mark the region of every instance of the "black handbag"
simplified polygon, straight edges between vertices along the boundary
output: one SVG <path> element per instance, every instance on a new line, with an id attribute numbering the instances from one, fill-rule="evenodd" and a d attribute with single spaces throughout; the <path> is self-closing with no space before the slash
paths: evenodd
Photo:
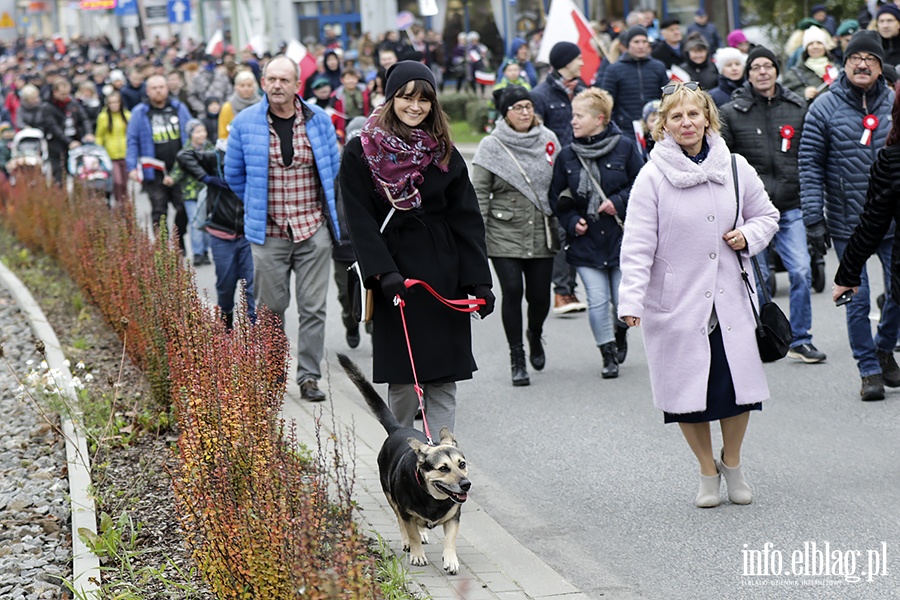
<path id="1" fill-rule="evenodd" d="M 763 301 L 758 312 L 753 301 L 753 289 L 743 263 L 740 250 L 736 252 L 741 269 L 741 275 L 747 289 L 750 302 L 756 324 L 756 335 L 759 354 L 762 362 L 773 362 L 785 357 L 793 340 L 790 323 L 788 319 L 778 305 L 771 300 L 768 289 L 764 281 L 756 257 L 751 257 L 751 261 L 763 294 Z M 737 207 L 734 225 L 732 229 L 736 229 L 740 206 L 740 201 L 737 170 L 735 158 L 733 154 L 731 158 L 736 201 Z"/>

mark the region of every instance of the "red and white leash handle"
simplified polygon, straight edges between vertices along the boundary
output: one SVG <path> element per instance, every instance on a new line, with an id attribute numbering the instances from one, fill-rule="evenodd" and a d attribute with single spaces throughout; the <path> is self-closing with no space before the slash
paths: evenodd
<path id="1" fill-rule="evenodd" d="M 399 295 L 395 295 L 393 303 L 399 307 L 414 380 L 414 385 L 423 419 L 423 427 L 429 445 L 434 445 L 425 414 L 423 390 L 419 384 L 406 321 L 404 308 L 406 303 Z M 404 283 L 407 289 L 415 285 L 421 285 L 443 304 L 457 311 L 467 313 L 474 313 L 487 303 L 482 298 L 470 299 L 449 299 L 445 298 L 435 291 L 430 285 L 423 281 L 415 279 L 406 279 Z"/>

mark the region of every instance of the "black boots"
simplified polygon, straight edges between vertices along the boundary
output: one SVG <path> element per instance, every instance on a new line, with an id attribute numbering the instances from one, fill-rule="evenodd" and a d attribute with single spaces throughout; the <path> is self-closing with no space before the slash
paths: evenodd
<path id="1" fill-rule="evenodd" d="M 603 379 L 617 378 L 619 371 L 618 364 L 618 360 L 617 356 L 618 350 L 615 342 L 609 342 L 599 347 L 603 358 L 603 367 L 601 374 Z"/>
<path id="2" fill-rule="evenodd" d="M 528 340 L 530 353 L 530 360 L 531 364 L 535 370 L 541 370 L 544 368 L 546 360 L 545 352 L 543 347 L 540 333 L 534 334 L 529 330 L 526 330 L 526 339 Z"/>
<path id="3" fill-rule="evenodd" d="M 615 327 L 615 342 L 617 349 L 617 360 L 618 364 L 624 364 L 628 351 L 627 336 L 628 328 L 617 324 Z"/>
<path id="4" fill-rule="evenodd" d="M 512 385 L 516 387 L 530 385 L 530 381 L 526 366 L 525 353 L 523 345 L 517 347 L 511 348 L 510 352 L 512 381 Z"/>

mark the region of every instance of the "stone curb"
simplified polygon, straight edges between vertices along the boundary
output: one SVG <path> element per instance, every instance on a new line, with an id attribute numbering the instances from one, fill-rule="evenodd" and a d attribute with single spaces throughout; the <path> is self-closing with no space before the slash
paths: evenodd
<path id="1" fill-rule="evenodd" d="M 409 567 L 409 576 L 417 591 L 434 600 L 587 600 L 588 597 L 502 528 L 477 502 L 470 498 L 465 505 L 457 545 L 461 566 L 459 574 L 450 576 L 441 568 L 442 531 L 438 527 L 430 533 L 431 541 L 425 548 L 430 563 L 423 567 Z M 320 388 L 330 397 L 327 402 L 312 404 L 301 399 L 296 384 L 289 383 L 282 416 L 295 421 L 298 440 L 316 452 L 315 416 L 320 413 L 324 439 L 334 434 L 333 421 L 346 434 L 352 431 L 355 456 L 355 499 L 358 505 L 357 516 L 364 532 L 380 536 L 399 557 L 408 565 L 401 551 L 397 521 L 382 492 L 378 475 L 377 454 L 386 436 L 384 430 L 363 402 L 357 390 L 343 372 L 333 353 L 329 351 L 326 356 Z"/>
<path id="2" fill-rule="evenodd" d="M 95 597 L 99 591 L 100 573 L 99 558 L 80 540 L 78 529 L 86 529 L 96 534 L 96 512 L 94 500 L 89 491 L 91 487 L 90 462 L 86 440 L 79 425 L 75 421 L 60 415 L 65 438 L 71 510 L 73 557 L 73 576 L 72 581 L 77 597 Z M 51 369 L 56 369 L 61 373 L 60 392 L 68 395 L 70 403 L 75 407 L 77 399 L 71 390 L 72 375 L 65 363 L 65 357 L 55 332 L 38 304 L 20 279 L 0 262 L 0 281 L 12 294 L 19 308 L 27 318 L 36 338 L 44 342 L 46 361 Z"/>

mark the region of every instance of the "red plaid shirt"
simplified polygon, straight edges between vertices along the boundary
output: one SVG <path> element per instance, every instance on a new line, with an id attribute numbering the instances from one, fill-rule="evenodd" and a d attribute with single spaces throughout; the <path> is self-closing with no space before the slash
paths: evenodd
<path id="1" fill-rule="evenodd" d="M 322 190 L 303 116 L 303 107 L 299 99 L 294 98 L 297 114 L 293 127 L 293 160 L 290 166 L 284 165 L 280 139 L 273 125 L 271 116 L 267 114 L 270 135 L 269 152 L 268 201 L 266 235 L 274 238 L 291 239 L 296 243 L 308 239 L 325 223 L 320 196 Z"/>

